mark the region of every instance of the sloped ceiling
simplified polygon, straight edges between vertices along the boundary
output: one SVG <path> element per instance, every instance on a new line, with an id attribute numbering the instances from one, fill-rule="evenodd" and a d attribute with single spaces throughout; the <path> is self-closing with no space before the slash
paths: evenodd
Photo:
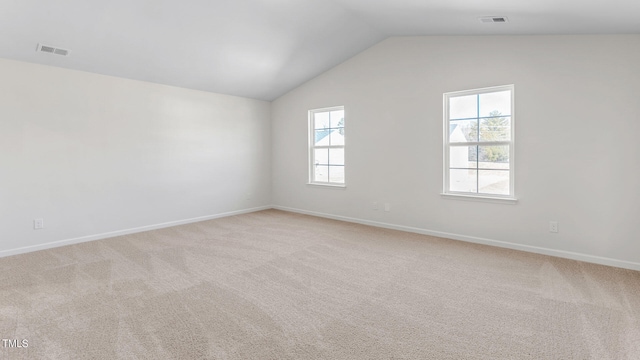
<path id="1" fill-rule="evenodd" d="M 270 101 L 371 46 L 391 36 L 410 35 L 468 35 L 640 33 L 640 1 L 614 0 L 535 0 L 277 0 L 113 0 L 98 2 L 82 0 L 4 0 L 0 4 L 0 57 L 188 88 Z M 39 43 L 72 50 L 69 56 L 65 57 L 36 52 Z M 483 24 L 477 19 L 482 16 L 506 16 L 510 22 L 503 24 Z"/>

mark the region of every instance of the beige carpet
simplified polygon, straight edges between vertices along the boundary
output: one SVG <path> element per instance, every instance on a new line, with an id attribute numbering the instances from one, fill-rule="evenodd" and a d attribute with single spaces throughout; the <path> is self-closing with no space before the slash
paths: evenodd
<path id="1" fill-rule="evenodd" d="M 312 217 L 271 210 L 59 248 L 0 259 L 0 338 L 28 340 L 27 348 L 0 348 L 1 359 L 640 359 L 640 272 L 632 271 Z"/>

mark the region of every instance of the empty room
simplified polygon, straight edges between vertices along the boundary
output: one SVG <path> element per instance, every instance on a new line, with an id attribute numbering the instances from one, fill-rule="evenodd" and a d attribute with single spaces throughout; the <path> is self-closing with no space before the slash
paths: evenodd
<path id="1" fill-rule="evenodd" d="M 0 8 L 0 359 L 640 359 L 640 3 L 634 1 L 308 0 L 158 0 L 66 1 L 8 0 Z"/>

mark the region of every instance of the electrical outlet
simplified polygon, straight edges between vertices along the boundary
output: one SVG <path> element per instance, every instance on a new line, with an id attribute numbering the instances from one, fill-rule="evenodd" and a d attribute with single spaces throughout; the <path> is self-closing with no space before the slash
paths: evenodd
<path id="1" fill-rule="evenodd" d="M 372 209 L 377 211 L 379 208 L 379 207 L 377 202 L 372 202 Z"/>
<path id="2" fill-rule="evenodd" d="M 387 212 L 389 212 L 391 207 L 390 204 L 391 203 L 385 203 L 384 206 L 384 210 Z"/>
<path id="3" fill-rule="evenodd" d="M 44 227 L 44 223 L 42 218 L 38 218 L 40 219 L 34 219 L 34 229 L 43 229 Z"/>
<path id="4" fill-rule="evenodd" d="M 558 222 L 556 221 L 550 221 L 549 224 L 549 231 L 553 233 L 558 233 Z"/>

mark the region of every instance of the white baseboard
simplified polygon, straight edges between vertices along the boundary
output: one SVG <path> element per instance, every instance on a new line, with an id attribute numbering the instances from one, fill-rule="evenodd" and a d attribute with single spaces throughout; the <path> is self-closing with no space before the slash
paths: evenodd
<path id="1" fill-rule="evenodd" d="M 258 207 L 234 211 L 211 215 L 151 225 L 103 233 L 75 238 L 56 241 L 35 245 L 0 251 L 0 258 L 8 256 L 20 254 L 69 245 L 119 236 L 159 229 L 186 224 L 214 219 L 265 210 L 273 208 L 270 206 Z"/>
<path id="2" fill-rule="evenodd" d="M 499 247 L 546 255 L 575 260 L 604 265 L 627 269 L 640 271 L 640 263 L 597 256 L 573 252 L 520 244 L 464 235 L 406 226 L 361 219 L 293 208 L 274 205 L 272 208 L 280 210 L 315 216 L 354 223 L 421 234 L 462 241 Z"/>
<path id="3" fill-rule="evenodd" d="M 505 248 L 575 260 L 639 271 L 640 271 L 640 263 L 554 249 L 532 246 L 477 237 L 406 226 L 361 219 L 281 206 L 275 205 L 271 206 L 264 206 L 217 214 L 133 228 L 75 238 L 56 241 L 30 246 L 0 251 L 0 258 L 9 256 L 96 240 L 153 230 L 197 222 L 271 209 L 275 209 L 337 220 L 383 228 L 398 230 L 456 240 Z"/>

